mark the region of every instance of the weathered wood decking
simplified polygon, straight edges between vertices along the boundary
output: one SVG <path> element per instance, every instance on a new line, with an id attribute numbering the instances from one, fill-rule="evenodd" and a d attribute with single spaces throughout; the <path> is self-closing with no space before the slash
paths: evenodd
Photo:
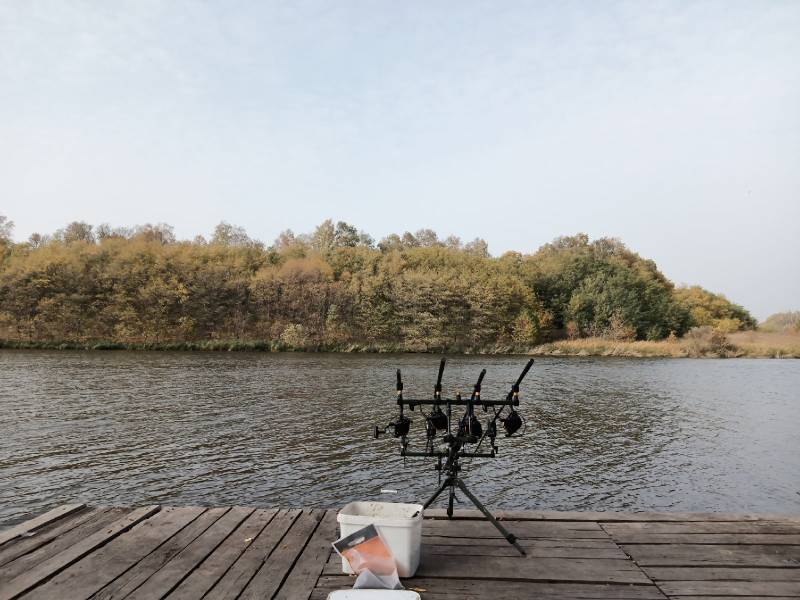
<path id="1" fill-rule="evenodd" d="M 525 558 L 516 554 L 488 523 L 478 520 L 475 512 L 462 510 L 452 522 L 437 510 L 426 512 L 423 530 L 423 561 L 416 577 L 403 582 L 427 599 L 507 598 L 567 599 L 645 599 L 800 598 L 800 517 L 710 514 L 645 513 L 557 513 L 515 512 L 499 513 L 529 552 Z M 352 586 L 352 578 L 341 574 L 339 558 L 332 554 L 330 543 L 338 536 L 334 510 L 173 507 L 112 508 L 72 505 L 61 507 L 0 534 L 0 598 L 113 599 L 205 598 L 210 599 L 324 599 L 330 590 Z"/>

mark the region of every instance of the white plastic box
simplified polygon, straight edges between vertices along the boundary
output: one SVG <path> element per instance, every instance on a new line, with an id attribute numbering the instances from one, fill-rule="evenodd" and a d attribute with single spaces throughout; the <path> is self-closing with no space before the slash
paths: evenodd
<path id="1" fill-rule="evenodd" d="M 399 577 L 413 577 L 420 562 L 423 505 L 410 503 L 363 502 L 350 502 L 340 510 L 337 517 L 342 538 L 370 524 L 374 525 L 394 555 Z M 353 574 L 346 560 L 342 559 L 343 573 Z"/>
<path id="2" fill-rule="evenodd" d="M 355 589 L 351 590 L 339 590 L 331 592 L 328 596 L 326 600 L 420 600 L 419 594 L 415 592 L 407 590 L 386 590 Z"/>

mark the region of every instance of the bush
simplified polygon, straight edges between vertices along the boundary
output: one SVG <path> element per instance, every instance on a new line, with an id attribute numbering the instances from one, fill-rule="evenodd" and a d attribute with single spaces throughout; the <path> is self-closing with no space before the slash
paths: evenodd
<path id="1" fill-rule="evenodd" d="M 685 336 L 687 350 L 691 356 L 710 356 L 727 357 L 735 355 L 736 350 L 736 346 L 730 342 L 725 333 L 710 326 L 693 327 Z"/>
<path id="2" fill-rule="evenodd" d="M 679 304 L 689 312 L 692 327 L 711 326 L 725 332 L 731 333 L 737 331 L 755 329 L 757 323 L 754 317 L 744 308 L 731 302 L 723 295 L 713 293 L 699 286 L 681 287 L 674 290 L 674 295 Z"/>
<path id="3" fill-rule="evenodd" d="M 636 339 L 636 328 L 628 324 L 620 314 L 615 312 L 609 321 L 608 325 L 602 333 L 601 337 L 612 340 L 619 341 L 631 341 Z"/>
<path id="4" fill-rule="evenodd" d="M 794 311 L 774 314 L 767 318 L 765 322 L 760 325 L 759 329 L 763 331 L 783 333 L 784 332 L 800 332 L 800 311 Z"/>
<path id="5" fill-rule="evenodd" d="M 305 329 L 302 324 L 290 324 L 285 327 L 280 339 L 287 346 L 293 349 L 304 349 L 308 346 L 309 340 Z"/>

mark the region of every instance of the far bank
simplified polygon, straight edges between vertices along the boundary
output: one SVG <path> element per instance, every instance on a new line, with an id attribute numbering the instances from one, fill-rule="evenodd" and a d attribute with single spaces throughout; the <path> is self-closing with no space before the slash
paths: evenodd
<path id="1" fill-rule="evenodd" d="M 0 349 L 84 350 L 88 351 L 107 350 L 224 352 L 330 352 L 353 353 L 431 353 L 500 355 L 505 354 L 523 354 L 537 356 L 606 356 L 640 358 L 646 357 L 661 358 L 800 358 L 800 334 L 751 331 L 724 334 L 714 331 L 705 331 L 692 336 L 654 341 L 640 341 L 618 340 L 596 337 L 559 340 L 526 348 L 507 346 L 497 346 L 474 349 L 419 347 L 408 347 L 401 344 L 356 344 L 305 346 L 293 346 L 281 341 L 255 340 L 213 340 L 199 341 L 124 343 L 108 340 L 71 341 L 67 340 L 35 341 L 0 340 Z"/>

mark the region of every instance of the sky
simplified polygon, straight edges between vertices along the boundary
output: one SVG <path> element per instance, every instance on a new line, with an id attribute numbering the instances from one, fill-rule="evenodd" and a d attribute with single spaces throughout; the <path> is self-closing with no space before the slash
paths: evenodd
<path id="1" fill-rule="evenodd" d="M 585 232 L 592 237 L 614 236 L 657 264 L 675 283 L 700 284 L 747 307 L 759 318 L 800 306 L 800 1 L 702 2 L 515 2 L 429 1 L 245 2 L 9 0 L 0 3 L 0 212 L 16 222 L 15 239 L 53 231 L 74 219 L 117 226 L 166 221 L 182 239 L 207 234 L 222 220 L 245 227 L 251 236 L 270 243 L 285 228 L 307 233 L 326 218 L 349 222 L 377 237 L 428 227 L 466 240 L 483 237 L 496 256 L 510 249 L 528 253 L 557 236 Z"/>

